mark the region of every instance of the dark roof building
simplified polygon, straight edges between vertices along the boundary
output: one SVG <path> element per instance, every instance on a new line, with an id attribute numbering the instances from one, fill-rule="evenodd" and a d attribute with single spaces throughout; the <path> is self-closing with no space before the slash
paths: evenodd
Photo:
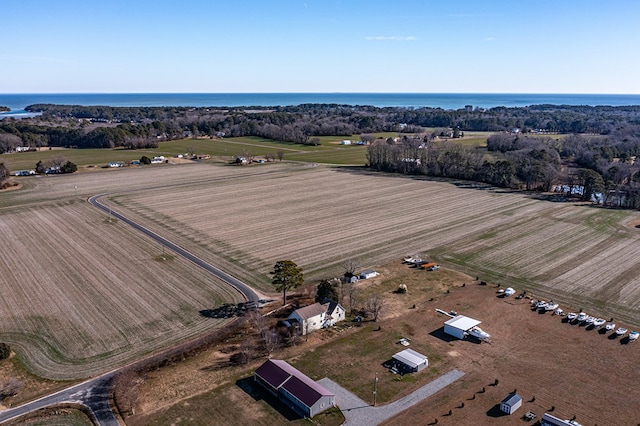
<path id="1" fill-rule="evenodd" d="M 311 418 L 315 415 L 335 405 L 335 395 L 290 365 L 286 361 L 280 360 L 275 360 L 269 359 L 254 372 L 254 380 L 275 395 L 283 402 L 299 414 L 305 417 Z"/>

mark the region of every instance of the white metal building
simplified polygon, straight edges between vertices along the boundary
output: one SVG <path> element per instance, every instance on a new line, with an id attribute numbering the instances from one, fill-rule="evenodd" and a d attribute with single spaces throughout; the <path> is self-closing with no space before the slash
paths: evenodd
<path id="1" fill-rule="evenodd" d="M 507 414 L 511 414 L 517 410 L 522 404 L 522 397 L 516 393 L 510 393 L 507 397 L 502 400 L 500 406 L 501 411 Z"/>
<path id="2" fill-rule="evenodd" d="M 444 332 L 452 336 L 462 339 L 464 338 L 466 332 L 474 327 L 478 326 L 482 322 L 462 315 L 458 315 L 444 323 Z"/>
<path id="3" fill-rule="evenodd" d="M 406 349 L 402 351 L 397 353 L 392 357 L 394 361 L 401 364 L 401 369 L 411 372 L 416 372 L 420 371 L 428 366 L 428 358 L 424 355 L 410 349 Z"/>

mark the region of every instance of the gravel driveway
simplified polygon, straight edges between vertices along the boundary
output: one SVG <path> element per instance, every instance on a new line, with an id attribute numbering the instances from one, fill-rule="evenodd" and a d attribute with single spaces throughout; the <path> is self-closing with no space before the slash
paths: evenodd
<path id="1" fill-rule="evenodd" d="M 373 407 L 368 403 L 359 398 L 338 384 L 327 378 L 323 378 L 317 382 L 332 392 L 336 395 L 336 403 L 343 413 L 346 419 L 345 426 L 371 426 L 379 424 L 418 403 L 454 382 L 465 374 L 458 370 L 452 370 L 418 389 L 412 393 L 394 402 L 385 405 Z"/>

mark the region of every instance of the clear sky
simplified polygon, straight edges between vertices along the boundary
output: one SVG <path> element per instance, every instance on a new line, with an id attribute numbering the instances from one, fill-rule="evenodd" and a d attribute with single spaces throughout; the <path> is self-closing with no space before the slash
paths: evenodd
<path id="1" fill-rule="evenodd" d="M 0 93 L 7 93 L 284 92 L 416 92 L 503 93 L 583 93 L 640 94 L 640 1 L 634 0 L 383 0 L 7 0 L 0 7 Z"/>

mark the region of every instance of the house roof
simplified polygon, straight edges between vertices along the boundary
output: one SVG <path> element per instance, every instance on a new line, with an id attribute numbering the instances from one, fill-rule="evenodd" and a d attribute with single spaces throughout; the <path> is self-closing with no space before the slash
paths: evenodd
<path id="1" fill-rule="evenodd" d="M 459 329 L 466 331 L 480 324 L 482 322 L 468 317 L 461 315 L 459 315 L 445 322 L 446 325 Z"/>
<path id="2" fill-rule="evenodd" d="M 426 356 L 419 353 L 410 349 L 406 349 L 402 351 L 395 354 L 392 358 L 397 360 L 410 367 L 415 368 L 424 363 L 424 361 L 428 359 Z"/>
<path id="3" fill-rule="evenodd" d="M 521 401 L 522 401 L 522 397 L 516 393 L 511 393 L 506 397 L 505 397 L 501 403 L 510 406 L 512 406 L 517 403 Z"/>
<path id="4" fill-rule="evenodd" d="M 300 308 L 293 312 L 298 315 L 304 320 L 314 317 L 327 312 L 327 305 L 322 305 L 319 303 L 314 303 L 314 304 Z"/>
<path id="5" fill-rule="evenodd" d="M 285 390 L 290 394 L 307 406 L 310 407 L 323 396 L 334 396 L 334 394 L 305 375 L 301 372 L 282 360 L 275 360 L 269 359 L 254 372 L 272 386 L 277 389 L 281 388 Z"/>
<path id="6" fill-rule="evenodd" d="M 344 307 L 337 302 L 327 298 L 325 298 L 322 302 L 323 306 L 328 306 L 326 310 L 327 314 L 332 315 L 338 306 L 339 307 L 344 311 L 345 311 Z"/>

